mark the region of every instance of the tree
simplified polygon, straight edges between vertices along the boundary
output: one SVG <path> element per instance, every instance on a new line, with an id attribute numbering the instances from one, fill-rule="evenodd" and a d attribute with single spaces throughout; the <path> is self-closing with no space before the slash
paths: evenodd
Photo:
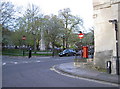
<path id="1" fill-rule="evenodd" d="M 9 29 L 10 29 L 10 27 L 14 25 L 13 23 L 15 20 L 14 16 L 15 18 L 14 13 L 15 15 L 14 5 L 10 2 L 3 2 L 3 0 L 0 4 L 0 8 L 1 6 L 0 10 L 1 16 L 0 20 L 0 24 L 2 24 L 2 29 L 6 28 Z"/>
<path id="2" fill-rule="evenodd" d="M 44 34 L 45 38 L 45 39 L 47 42 L 52 44 L 52 46 L 53 50 L 55 46 L 58 45 L 58 40 L 60 39 L 63 32 L 62 33 L 63 29 L 63 24 L 59 18 L 55 15 L 53 15 L 47 20 L 47 24 L 46 24 L 44 29 L 46 30 L 44 30 L 45 36 Z"/>
<path id="3" fill-rule="evenodd" d="M 92 29 L 91 28 L 90 32 L 87 33 L 83 33 L 84 35 L 83 39 L 77 39 L 79 40 L 75 42 L 75 46 L 76 45 L 78 49 L 81 49 L 82 46 L 94 46 L 94 30 Z"/>
<path id="4" fill-rule="evenodd" d="M 84 45 L 94 45 L 94 28 L 93 27 L 89 29 L 90 31 L 90 32 L 85 34 L 85 36 L 83 40 Z"/>
<path id="5" fill-rule="evenodd" d="M 13 32 L 11 36 L 13 44 L 19 46 L 26 45 L 27 46 L 31 45 L 31 46 L 35 44 L 33 44 L 34 42 L 33 35 L 28 33 L 29 32 L 25 32 L 23 28 L 23 30 L 20 29 L 16 30 L 15 30 L 14 34 Z M 23 35 L 24 36 L 26 36 L 26 40 L 22 40 Z"/>
<path id="6" fill-rule="evenodd" d="M 68 42 L 70 35 L 72 32 L 72 30 L 76 30 L 74 29 L 78 27 L 77 25 L 83 26 L 83 21 L 80 17 L 76 16 L 74 16 L 69 12 L 71 12 L 69 8 L 65 8 L 65 9 L 59 11 L 59 16 L 60 16 L 64 23 L 65 34 L 63 36 L 63 48 L 65 48 L 65 45 L 67 49 L 68 47 Z"/>
<path id="7" fill-rule="evenodd" d="M 93 45 L 93 33 L 91 32 L 84 34 L 84 38 L 82 40 L 83 45 Z"/>
<path id="8" fill-rule="evenodd" d="M 8 30 L 11 29 L 13 26 L 14 28 L 14 23 L 13 23 L 15 20 L 14 15 L 15 13 L 14 6 L 11 2 L 7 2 L 1 1 L 0 6 L 0 14 L 1 12 L 0 22 L 1 26 L 0 24 L 1 27 L 0 27 L 2 31 L 2 44 L 5 45 L 12 44 L 10 37 L 10 36 L 12 32 L 13 31 Z"/>
<path id="9" fill-rule="evenodd" d="M 32 4 L 31 6 L 30 4 L 24 15 L 25 21 L 24 19 L 25 23 L 26 27 L 25 25 L 25 31 L 33 35 L 34 41 L 34 50 L 38 49 L 37 48 L 37 43 L 36 45 L 37 40 L 40 40 L 40 32 L 41 28 L 40 27 L 42 23 L 42 14 L 39 13 L 39 8 L 36 6 Z"/>
<path id="10" fill-rule="evenodd" d="M 14 32 L 4 28 L 4 31 L 2 28 L 2 43 L 3 47 L 5 45 L 12 45 L 13 44 L 12 41 L 11 37 L 13 33 Z"/>

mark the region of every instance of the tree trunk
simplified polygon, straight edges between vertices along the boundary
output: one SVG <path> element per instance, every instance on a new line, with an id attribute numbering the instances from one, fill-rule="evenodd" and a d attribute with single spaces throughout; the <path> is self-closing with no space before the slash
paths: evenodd
<path id="1" fill-rule="evenodd" d="M 53 58 L 55 54 L 54 46 L 54 42 L 52 42 L 52 50 L 53 52 L 52 53 Z"/>
<path id="2" fill-rule="evenodd" d="M 66 36 L 66 48 L 68 48 L 68 38 Z"/>
<path id="3" fill-rule="evenodd" d="M 36 48 L 37 50 L 36 43 L 36 38 L 34 34 L 34 50 L 36 54 Z"/>
<path id="4" fill-rule="evenodd" d="M 63 35 L 63 51 L 65 48 L 65 37 Z"/>
<path id="5" fill-rule="evenodd" d="M 65 42 L 66 40 L 66 48 L 68 48 L 68 41 L 69 37 L 67 33 L 66 37 Z"/>

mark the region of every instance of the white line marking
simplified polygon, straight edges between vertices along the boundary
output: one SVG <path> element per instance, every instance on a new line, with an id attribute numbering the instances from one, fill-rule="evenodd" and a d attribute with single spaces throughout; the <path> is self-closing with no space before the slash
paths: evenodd
<path id="1" fill-rule="evenodd" d="M 38 62 L 42 62 L 40 61 L 35 61 Z"/>
<path id="2" fill-rule="evenodd" d="M 120 85 L 116 84 L 103 81 L 95 80 L 84 78 L 71 75 L 60 72 L 55 69 L 55 65 L 51 68 L 50 69 L 50 70 L 62 75 L 73 78 L 81 79 L 89 81 L 96 82 L 103 84 L 107 84 L 115 86 L 119 87 L 118 86 Z"/>
<path id="3" fill-rule="evenodd" d="M 51 58 L 49 57 L 39 57 L 42 58 Z"/>
<path id="4" fill-rule="evenodd" d="M 6 63 L 1 64 L 4 65 L 6 65 Z"/>
<path id="5" fill-rule="evenodd" d="M 14 64 L 18 64 L 18 62 L 14 62 Z"/>

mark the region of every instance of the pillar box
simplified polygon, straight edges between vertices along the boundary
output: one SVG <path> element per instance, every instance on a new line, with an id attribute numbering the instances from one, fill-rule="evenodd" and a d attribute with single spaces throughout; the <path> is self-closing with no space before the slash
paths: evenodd
<path id="1" fill-rule="evenodd" d="M 88 47 L 87 46 L 83 46 L 82 48 L 83 52 L 82 54 L 83 58 L 88 58 Z"/>

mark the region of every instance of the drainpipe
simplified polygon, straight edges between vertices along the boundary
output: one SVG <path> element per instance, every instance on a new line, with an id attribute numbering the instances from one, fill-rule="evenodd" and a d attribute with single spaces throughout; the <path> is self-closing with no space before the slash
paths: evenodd
<path id="1" fill-rule="evenodd" d="M 119 59 L 118 46 L 118 30 L 117 26 L 118 28 L 117 24 L 117 20 L 116 19 L 114 20 L 109 20 L 109 22 L 115 25 L 116 37 L 116 74 L 119 75 Z"/>

